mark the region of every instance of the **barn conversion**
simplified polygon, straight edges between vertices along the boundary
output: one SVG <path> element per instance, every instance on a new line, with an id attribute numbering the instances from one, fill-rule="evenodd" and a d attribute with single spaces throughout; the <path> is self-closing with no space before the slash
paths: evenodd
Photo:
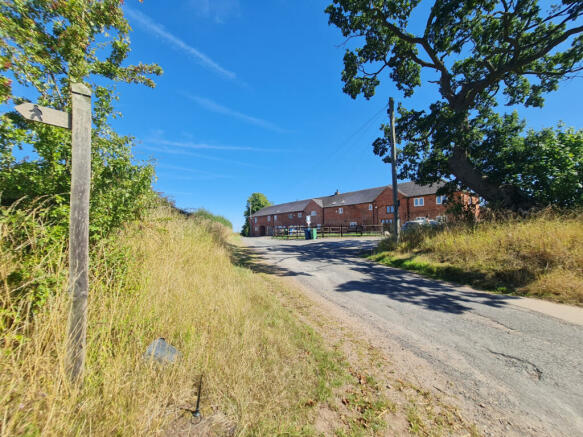
<path id="1" fill-rule="evenodd" d="M 333 195 L 302 200 L 269 206 L 257 211 L 249 217 L 251 236 L 273 235 L 275 227 L 306 226 L 306 217 L 310 216 L 310 225 L 315 227 L 344 225 L 349 226 L 370 225 L 386 223 L 392 223 L 394 216 L 393 194 L 391 186 L 384 186 L 345 193 L 337 192 Z M 445 196 L 435 194 L 443 183 L 426 186 L 419 185 L 413 182 L 398 184 L 399 216 L 401 223 L 421 217 L 432 219 L 440 219 L 446 215 Z M 476 198 L 460 193 L 461 199 L 468 204 Z"/>

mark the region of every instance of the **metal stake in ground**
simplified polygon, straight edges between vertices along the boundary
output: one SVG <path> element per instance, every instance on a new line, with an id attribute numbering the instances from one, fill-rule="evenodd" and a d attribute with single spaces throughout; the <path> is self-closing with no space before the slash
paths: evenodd
<path id="1" fill-rule="evenodd" d="M 70 265 L 69 288 L 72 300 L 69 321 L 67 344 L 66 370 L 72 382 L 81 383 L 83 379 L 83 374 L 86 351 L 87 305 L 89 289 L 89 208 L 91 169 L 91 90 L 82 84 L 73 84 L 71 88 L 72 98 L 72 165 L 70 211 L 70 224 L 69 228 L 70 236 L 69 259 Z"/>
<path id="2" fill-rule="evenodd" d="M 393 223 L 393 237 L 397 242 L 399 238 L 399 212 L 398 214 L 399 206 L 398 193 L 397 170 L 396 145 L 395 123 L 394 108 L 394 101 L 392 97 L 389 100 L 389 110 L 391 130 L 391 142 L 392 175 L 393 197 L 393 210 L 394 214 Z"/>
<path id="3" fill-rule="evenodd" d="M 203 375 L 201 374 L 199 382 L 197 399 L 195 411 L 193 412 L 193 416 L 199 418 L 201 417 L 201 414 L 199 409 L 200 405 L 201 393 L 202 387 L 202 383 Z"/>

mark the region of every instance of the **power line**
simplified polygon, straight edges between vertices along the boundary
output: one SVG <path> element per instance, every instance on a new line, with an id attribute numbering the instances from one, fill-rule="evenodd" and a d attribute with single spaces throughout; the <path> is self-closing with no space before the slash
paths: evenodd
<path id="1" fill-rule="evenodd" d="M 384 112 L 388 106 L 388 104 L 386 104 L 381 108 L 372 116 L 362 124 L 337 147 L 334 150 L 331 154 L 315 161 L 308 171 L 308 174 L 313 172 L 316 168 L 321 166 L 325 161 L 329 164 L 335 163 L 340 153 L 344 151 L 351 144 L 353 139 L 358 136 L 359 140 L 360 139 L 373 122 L 378 118 L 380 114 Z M 304 183 L 299 186 L 303 187 L 310 182 L 305 178 L 304 178 Z"/>

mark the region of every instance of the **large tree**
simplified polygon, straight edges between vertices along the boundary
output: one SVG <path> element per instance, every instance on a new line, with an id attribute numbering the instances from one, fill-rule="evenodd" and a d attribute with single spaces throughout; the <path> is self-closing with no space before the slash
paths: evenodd
<path id="1" fill-rule="evenodd" d="M 516 209 L 534 206 L 538 201 L 518 183 L 511 183 L 500 175 L 500 168 L 492 168 L 492 138 L 514 140 L 524 127 L 516 120 L 500 116 L 494 109 L 503 95 L 508 105 L 543 106 L 543 94 L 557 89 L 561 79 L 574 76 L 583 69 L 583 3 L 579 0 L 561 0 L 543 10 L 538 0 L 435 0 L 417 32 L 410 29 L 409 20 L 414 13 L 419 22 L 420 0 L 335 0 L 326 10 L 330 23 L 336 25 L 355 48 L 345 51 L 343 76 L 344 92 L 355 98 L 361 94 L 366 98 L 373 96 L 382 76 L 387 74 L 407 98 L 422 84 L 421 71 L 427 71 L 427 82 L 437 85 L 439 98 L 424 110 L 410 110 L 400 107 L 396 130 L 403 144 L 400 163 L 400 177 L 409 177 L 421 183 L 429 183 L 455 176 L 450 186 L 461 185 L 474 191 L 494 206 Z M 387 151 L 387 136 L 374 143 L 375 154 L 384 155 Z"/>
<path id="2" fill-rule="evenodd" d="M 93 88 L 91 235 L 103 234 L 130 218 L 143 206 L 140 201 L 150 193 L 153 168 L 148 165 L 136 165 L 131 153 L 133 138 L 119 135 L 110 126 L 111 119 L 121 115 L 114 110 L 115 95 L 113 85 L 117 81 L 155 86 L 150 76 L 161 74 L 161 68 L 156 65 L 131 65 L 125 62 L 130 52 L 129 25 L 123 14 L 123 0 L 1 0 L 0 5 L 0 104 L 12 100 L 15 104 L 30 99 L 43 105 L 66 111 L 70 110 L 69 86 L 73 82 L 84 82 Z M 62 129 L 26 121 L 15 112 L 0 116 L 0 199 L 3 204 L 10 204 L 24 196 L 30 199 L 40 196 L 49 196 L 59 223 L 66 224 L 68 213 L 68 198 L 70 186 L 71 133 Z M 29 146 L 34 152 L 29 159 L 19 158 L 13 151 L 24 148 L 27 152 Z"/>
<path id="3" fill-rule="evenodd" d="M 250 232 L 249 217 L 254 213 L 267 206 L 271 205 L 271 203 L 263 193 L 255 192 L 250 195 L 247 201 L 246 206 L 244 213 L 245 221 L 241 231 L 241 235 L 245 236 L 249 236 Z"/>

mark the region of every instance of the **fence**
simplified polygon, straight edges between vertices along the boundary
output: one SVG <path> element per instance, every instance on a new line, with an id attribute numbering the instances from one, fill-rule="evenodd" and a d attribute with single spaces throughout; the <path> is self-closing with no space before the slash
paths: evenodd
<path id="1" fill-rule="evenodd" d="M 336 237 L 374 236 L 383 235 L 383 231 L 389 231 L 389 225 L 383 224 L 377 225 L 359 225 L 353 226 L 341 225 L 335 226 L 327 225 L 313 228 L 317 229 L 317 238 Z M 274 228 L 273 237 L 287 239 L 305 239 L 305 230 L 309 228 L 305 226 L 292 226 L 286 227 L 285 226 Z"/>

